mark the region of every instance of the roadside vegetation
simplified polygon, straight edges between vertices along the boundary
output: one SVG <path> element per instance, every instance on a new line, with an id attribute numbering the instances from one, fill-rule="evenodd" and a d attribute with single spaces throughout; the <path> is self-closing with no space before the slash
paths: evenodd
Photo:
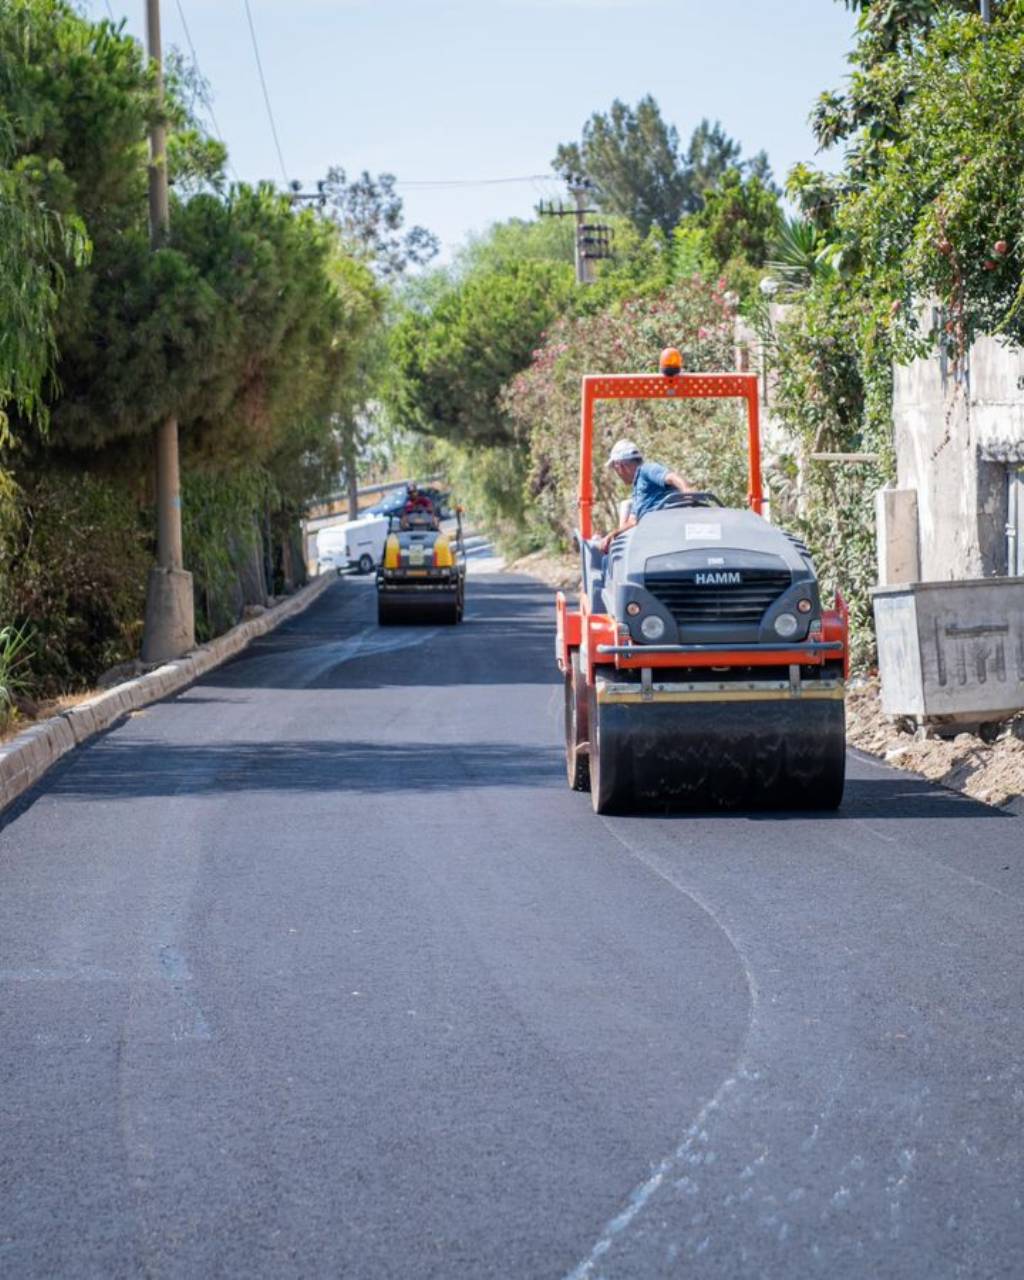
<path id="1" fill-rule="evenodd" d="M 514 555 L 567 549 L 572 531 L 580 374 L 651 367 L 661 346 L 680 345 L 689 369 L 735 368 L 738 338 L 752 369 L 764 369 L 781 433 L 767 464 L 773 511 L 812 544 L 827 586 L 843 586 L 853 609 L 856 661 L 872 661 L 868 588 L 874 578 L 873 493 L 892 476 L 891 364 L 940 347 L 956 362 L 979 332 L 1024 341 L 1024 193 L 1019 154 L 1024 58 L 1024 0 L 993 0 L 993 23 L 985 28 L 972 0 L 840 0 L 859 17 L 847 88 L 823 93 L 811 115 L 823 165 L 798 165 L 779 187 L 763 151 L 745 152 L 717 121 L 702 120 L 683 138 L 651 97 L 594 112 L 577 137 L 553 146 L 553 171 L 588 188 L 613 232 L 614 253 L 588 287 L 576 285 L 572 220 L 541 217 L 498 225 L 466 244 L 448 266 L 431 268 L 438 241 L 423 227 L 406 228 L 393 176 L 326 171 L 322 206 L 302 207 L 271 188 L 228 181 L 225 148 L 206 133 L 194 108 L 206 92 L 183 59 L 168 59 L 167 115 L 172 204 L 170 241 L 153 253 L 146 223 L 146 134 L 157 108 L 152 74 L 140 46 L 111 21 L 89 22 L 66 0 L 0 0 L 0 634 L 0 718 L 24 699 L 73 692 L 138 652 L 153 529 L 150 441 L 154 425 L 173 412 L 181 424 L 186 565 L 194 572 L 198 637 L 223 632 L 250 606 L 303 581 L 298 522 L 309 502 L 383 465 L 416 473 L 443 472 L 465 506 Z M 732 501 L 744 493 L 742 426 L 726 406 L 691 406 L 669 418 L 651 405 L 603 413 L 604 442 L 627 433 Z M 811 461 L 822 452 L 868 455 L 852 466 Z M 602 475 L 598 495 L 609 521 L 619 495 Z"/>
<path id="2" fill-rule="evenodd" d="M 474 509 L 483 512 L 513 553 L 565 548 L 572 521 L 579 375 L 650 367 L 662 345 L 680 345 L 688 368 L 735 368 L 734 332 L 752 333 L 751 367 L 763 370 L 771 390 L 772 416 L 784 427 L 766 474 L 774 512 L 812 545 L 827 590 L 840 586 L 851 604 L 855 663 L 864 668 L 874 657 L 869 593 L 875 574 L 873 493 L 894 476 L 891 416 L 892 364 L 939 348 L 958 361 L 979 332 L 1024 339 L 1024 196 L 1019 159 L 1024 27 L 1023 0 L 997 0 L 987 28 L 973 0 L 841 0 L 859 15 L 847 89 L 823 92 L 810 117 L 825 163 L 796 165 L 779 191 L 763 151 L 748 159 L 718 123 L 700 122 L 685 146 L 651 97 L 592 115 L 578 139 L 556 148 L 555 171 L 587 180 L 614 231 L 615 255 L 592 286 L 552 286 L 538 272 L 545 260 L 570 280 L 571 236 L 557 236 L 543 221 L 500 226 L 449 269 L 418 285 L 393 333 L 394 381 L 387 401 L 395 428 L 413 428 L 412 449 L 465 476 Z M 737 424 L 721 406 L 676 417 L 671 431 L 648 406 L 604 415 L 604 434 L 636 433 L 648 448 L 733 498 L 740 489 Z M 528 262 L 537 302 L 505 316 L 503 297 Z M 458 356 L 471 310 L 476 370 L 470 385 Z M 814 462 L 819 452 L 861 455 L 854 463 Z M 618 495 L 601 487 L 607 516 Z"/>
<path id="3" fill-rule="evenodd" d="M 105 670 L 138 654 L 147 570 L 153 559 L 151 436 L 156 423 L 173 413 L 180 423 L 185 559 L 195 578 L 197 636 L 202 640 L 234 624 L 244 607 L 302 582 L 304 572 L 297 522 L 311 498 L 336 487 L 353 434 L 356 408 L 367 396 L 365 369 L 386 312 L 385 274 L 401 266 L 400 207 L 369 176 L 357 192 L 340 170 L 330 174 L 328 215 L 298 207 L 271 188 L 227 182 L 225 148 L 206 134 L 192 110 L 196 78 L 180 60 L 170 58 L 166 104 L 172 206 L 170 240 L 153 253 L 147 220 L 147 132 L 157 110 L 152 73 L 140 46 L 111 21 L 90 22 L 65 0 L 0 0 L 0 562 L 0 624 L 21 639 L 16 685 L 0 672 L 6 705 L 87 687 Z M 430 256 L 429 237 L 410 252 Z M 390 234 L 371 238 L 388 217 Z"/>

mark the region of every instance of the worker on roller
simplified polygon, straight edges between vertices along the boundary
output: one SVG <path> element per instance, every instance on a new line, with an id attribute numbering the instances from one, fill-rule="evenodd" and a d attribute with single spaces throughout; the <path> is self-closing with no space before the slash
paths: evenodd
<path id="1" fill-rule="evenodd" d="M 613 445 L 607 464 L 624 483 L 632 486 L 631 512 L 623 523 L 599 541 L 601 552 L 607 553 L 615 537 L 626 530 L 635 526 L 644 515 L 663 506 L 674 493 L 692 493 L 692 487 L 686 479 L 662 464 L 650 461 L 645 462 L 638 446 L 630 440 L 620 439 Z"/>
<path id="2" fill-rule="evenodd" d="M 420 492 L 415 482 L 410 482 L 407 486 L 407 498 L 403 510 L 405 514 L 420 510 L 434 513 L 434 507 L 432 500 L 427 495 Z"/>

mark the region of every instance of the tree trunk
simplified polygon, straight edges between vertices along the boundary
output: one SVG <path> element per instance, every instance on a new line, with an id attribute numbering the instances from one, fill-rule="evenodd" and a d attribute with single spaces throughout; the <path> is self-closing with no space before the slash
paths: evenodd
<path id="1" fill-rule="evenodd" d="M 355 520 L 358 516 L 358 449 L 357 428 L 354 422 L 350 421 L 345 424 L 344 431 L 343 460 L 348 507 L 348 520 Z"/>

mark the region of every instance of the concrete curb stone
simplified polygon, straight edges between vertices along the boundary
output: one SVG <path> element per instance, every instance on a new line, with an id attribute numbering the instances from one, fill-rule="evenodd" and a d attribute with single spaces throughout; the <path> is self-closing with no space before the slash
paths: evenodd
<path id="1" fill-rule="evenodd" d="M 286 600 L 183 656 L 86 700 L 28 728 L 0 746 L 0 812 L 37 781 L 63 755 L 129 713 L 179 691 L 244 649 L 249 643 L 307 608 L 335 578 L 322 574 Z"/>

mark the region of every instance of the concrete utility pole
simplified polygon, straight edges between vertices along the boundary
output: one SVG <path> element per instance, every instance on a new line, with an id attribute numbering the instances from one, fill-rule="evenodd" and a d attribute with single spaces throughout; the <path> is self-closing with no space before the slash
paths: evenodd
<path id="1" fill-rule="evenodd" d="M 592 284 L 596 277 L 594 262 L 611 257 L 611 231 L 606 225 L 586 224 L 585 217 L 597 211 L 587 207 L 587 199 L 593 192 L 593 184 L 583 177 L 569 177 L 568 182 L 570 193 L 574 197 L 575 208 L 567 209 L 560 202 L 557 209 L 551 202 L 546 207 L 542 202 L 536 210 L 540 216 L 574 217 L 576 225 L 575 244 L 575 259 L 576 279 L 578 284 Z"/>
<path id="2" fill-rule="evenodd" d="M 986 23 L 991 23 L 991 0 L 981 0 L 981 14 L 982 20 Z"/>
<path id="3" fill-rule="evenodd" d="M 594 282 L 594 273 L 592 265 L 585 255 L 583 242 L 585 221 L 588 212 L 587 199 L 589 192 L 589 185 L 581 182 L 569 190 L 576 204 L 575 220 L 576 224 L 575 253 L 575 263 L 577 283 L 584 284 Z"/>
<path id="4" fill-rule="evenodd" d="M 194 611 L 191 574 L 183 569 L 177 417 L 170 415 L 154 430 L 157 524 L 157 565 L 149 573 L 142 655 L 144 663 L 161 662 L 180 656 L 194 646 Z M 166 242 L 170 223 L 165 124 L 161 121 L 153 125 L 150 138 L 149 201 L 151 245 L 155 251 Z M 147 0 L 147 40 L 149 56 L 156 68 L 158 105 L 163 104 L 163 87 L 159 0 Z"/>

